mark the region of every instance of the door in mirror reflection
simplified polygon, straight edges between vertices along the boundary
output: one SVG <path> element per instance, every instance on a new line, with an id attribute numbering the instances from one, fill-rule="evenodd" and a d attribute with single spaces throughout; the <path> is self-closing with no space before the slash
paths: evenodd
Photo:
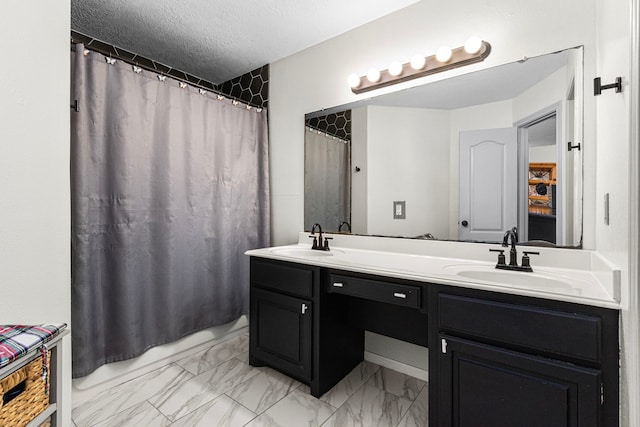
<path id="1" fill-rule="evenodd" d="M 502 128 L 460 132 L 460 175 L 459 186 L 460 201 L 459 240 L 470 241 L 500 242 L 503 238 L 504 232 L 517 225 L 517 128 Z"/>

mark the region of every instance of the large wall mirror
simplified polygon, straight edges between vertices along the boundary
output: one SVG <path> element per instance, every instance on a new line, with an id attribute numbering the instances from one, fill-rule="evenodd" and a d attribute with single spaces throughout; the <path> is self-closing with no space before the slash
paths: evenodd
<path id="1" fill-rule="evenodd" d="M 583 94 L 583 48 L 576 47 L 427 84 L 307 114 L 305 136 L 305 229 L 309 230 L 314 223 L 320 223 L 325 231 L 372 235 L 465 241 L 500 242 L 505 231 L 517 226 L 520 242 L 580 248 L 582 237 L 582 150 L 568 148 L 582 142 Z"/>

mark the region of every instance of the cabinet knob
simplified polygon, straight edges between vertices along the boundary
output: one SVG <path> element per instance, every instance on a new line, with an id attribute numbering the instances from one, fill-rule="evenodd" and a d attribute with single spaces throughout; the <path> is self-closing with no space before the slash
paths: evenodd
<path id="1" fill-rule="evenodd" d="M 463 220 L 462 222 L 461 220 L 461 225 L 464 227 L 468 227 L 468 222 L 467 220 Z"/>

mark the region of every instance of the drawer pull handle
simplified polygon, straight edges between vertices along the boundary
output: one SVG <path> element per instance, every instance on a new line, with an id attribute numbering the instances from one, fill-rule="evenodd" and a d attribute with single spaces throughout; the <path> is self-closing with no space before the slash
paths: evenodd
<path id="1" fill-rule="evenodd" d="M 399 298 L 406 299 L 407 297 L 408 296 L 404 293 L 395 292 L 393 295 L 394 297 Z"/>
<path id="2" fill-rule="evenodd" d="M 308 308 L 307 304 L 305 304 L 303 303 L 301 307 L 301 314 L 305 314 Z"/>
<path id="3" fill-rule="evenodd" d="M 333 283 L 333 287 L 336 287 L 341 288 L 345 285 L 342 284 L 344 283 L 337 282 Z"/>
<path id="4" fill-rule="evenodd" d="M 443 354 L 446 354 L 447 352 L 447 347 L 448 343 L 447 343 L 446 339 L 441 339 L 441 350 Z"/>
<path id="5" fill-rule="evenodd" d="M 26 389 L 26 386 L 27 380 L 23 380 L 23 381 L 12 388 L 5 393 L 0 402 L 4 405 L 5 405 L 13 400 L 23 393 Z"/>

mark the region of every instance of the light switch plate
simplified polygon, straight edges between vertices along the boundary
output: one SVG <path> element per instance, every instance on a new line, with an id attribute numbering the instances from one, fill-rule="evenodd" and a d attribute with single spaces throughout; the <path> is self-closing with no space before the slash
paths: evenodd
<path id="1" fill-rule="evenodd" d="M 393 204 L 393 218 L 396 219 L 406 219 L 406 211 L 405 207 L 406 207 L 405 201 L 394 201 Z"/>

